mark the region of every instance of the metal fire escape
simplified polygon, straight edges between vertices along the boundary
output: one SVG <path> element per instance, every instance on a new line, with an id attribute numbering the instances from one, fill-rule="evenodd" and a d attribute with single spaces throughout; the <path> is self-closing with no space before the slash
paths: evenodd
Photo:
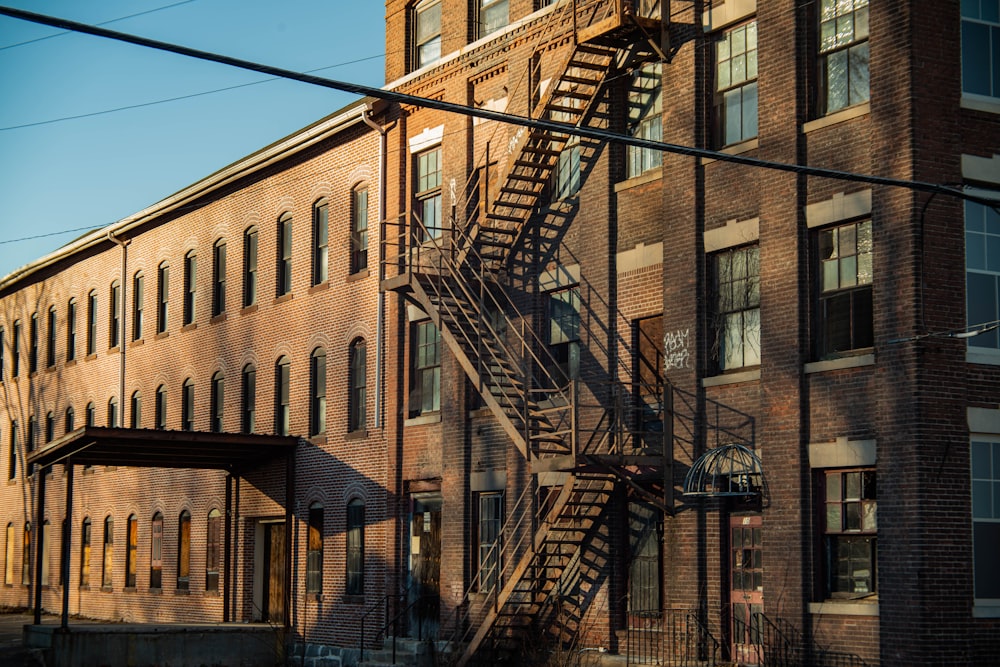
<path id="1" fill-rule="evenodd" d="M 605 521 L 599 521 L 616 484 L 613 467 L 601 464 L 592 453 L 609 447 L 611 424 L 603 435 L 591 430 L 590 443 L 582 442 L 577 386 L 556 372 L 545 342 L 505 288 L 513 265 L 531 266 L 532 241 L 559 157 L 570 135 L 523 129 L 511 143 L 507 164 L 497 179 L 484 179 L 478 205 L 446 231 L 430 228 L 414 213 L 396 227 L 387 222 L 383 289 L 395 290 L 430 316 L 450 350 L 533 473 L 556 477 L 557 483 L 531 484 L 509 510 L 501 554 L 495 554 L 496 576 L 480 576 L 476 586 L 488 603 L 460 607 L 452 624 L 463 654 L 458 663 L 464 665 L 486 644 L 515 641 L 526 626 L 547 627 L 553 639 L 565 641 L 577 631 L 583 613 L 562 592 L 571 584 L 579 589 L 603 565 L 585 551 L 608 539 Z M 661 4 L 647 0 L 564 0 L 553 12 L 553 20 L 572 21 L 572 48 L 554 78 L 532 105 L 532 116 L 578 125 L 587 123 L 598 107 L 604 81 L 611 68 L 662 59 L 665 27 L 658 14 L 644 12 Z M 486 181 L 499 184 L 495 192 L 488 192 Z M 623 467 L 631 463 L 607 451 Z"/>

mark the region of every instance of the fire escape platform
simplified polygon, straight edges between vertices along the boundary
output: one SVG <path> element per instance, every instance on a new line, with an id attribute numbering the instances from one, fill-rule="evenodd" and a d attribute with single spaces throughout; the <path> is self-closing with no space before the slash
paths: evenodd
<path id="1" fill-rule="evenodd" d="M 634 42 L 639 35 L 660 35 L 663 25 L 662 20 L 637 16 L 630 13 L 620 12 L 577 30 L 577 39 L 580 44 L 592 44 L 615 47 L 622 47 Z"/>

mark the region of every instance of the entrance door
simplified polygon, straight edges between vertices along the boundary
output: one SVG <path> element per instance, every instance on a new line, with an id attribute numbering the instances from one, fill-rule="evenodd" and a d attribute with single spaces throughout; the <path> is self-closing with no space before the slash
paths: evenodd
<path id="1" fill-rule="evenodd" d="M 442 500 L 440 495 L 421 495 L 412 498 L 412 508 L 410 538 L 410 575 L 411 583 L 409 599 L 410 609 L 410 634 L 425 638 L 436 636 L 439 622 L 440 596 L 441 524 L 441 514 Z"/>
<path id="2" fill-rule="evenodd" d="M 760 617 L 763 612 L 762 522 L 760 516 L 739 516 L 730 518 L 730 593 L 732 628 L 732 658 L 739 664 L 755 665 L 762 663 L 762 621 Z"/>
<path id="3" fill-rule="evenodd" d="M 268 523 L 263 525 L 264 531 L 264 561 L 265 569 L 263 581 L 262 620 L 274 624 L 283 624 L 285 617 L 285 523 Z"/>
<path id="4" fill-rule="evenodd" d="M 664 375 L 664 357 L 662 349 L 663 333 L 663 319 L 661 315 L 633 321 L 633 348 L 636 352 L 633 359 L 633 392 L 635 413 L 634 426 L 640 436 L 634 446 L 644 454 L 659 455 L 663 453 L 664 444 L 663 440 L 664 416 L 663 411 Z"/>

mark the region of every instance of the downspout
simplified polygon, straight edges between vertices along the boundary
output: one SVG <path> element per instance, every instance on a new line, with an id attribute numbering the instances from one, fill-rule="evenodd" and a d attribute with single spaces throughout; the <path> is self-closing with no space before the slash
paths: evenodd
<path id="1" fill-rule="evenodd" d="M 387 132 L 395 126 L 395 121 L 384 128 L 370 118 L 371 104 L 364 106 L 361 111 L 361 120 L 379 134 L 378 195 L 377 213 L 378 225 L 378 276 L 380 287 L 384 277 L 383 257 L 384 247 L 384 228 L 382 223 L 385 218 L 386 202 L 386 186 L 385 179 L 387 160 Z M 384 388 L 383 375 L 385 300 L 384 291 L 380 288 L 378 294 L 376 343 L 376 383 L 375 406 L 375 428 L 383 428 L 383 398 Z"/>
<path id="2" fill-rule="evenodd" d="M 126 359 L 126 334 L 127 328 L 126 324 L 127 300 L 126 290 L 127 278 L 127 247 L 130 241 L 126 240 L 121 240 L 115 237 L 113 230 L 108 230 L 107 235 L 108 239 L 121 247 L 121 300 L 119 306 L 121 310 L 120 317 L 119 351 L 120 357 L 119 382 L 119 410 L 117 427 L 123 427 L 125 423 L 125 381 Z"/>

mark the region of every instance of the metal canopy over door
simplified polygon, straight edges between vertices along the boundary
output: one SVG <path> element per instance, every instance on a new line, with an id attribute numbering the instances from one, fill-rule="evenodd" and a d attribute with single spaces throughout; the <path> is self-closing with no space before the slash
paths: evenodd
<path id="1" fill-rule="evenodd" d="M 729 552 L 730 574 L 730 595 L 732 626 L 732 657 L 737 664 L 753 665 L 762 663 L 762 618 L 763 608 L 762 525 L 761 516 L 735 516 L 730 518 Z"/>
<path id="2" fill-rule="evenodd" d="M 440 599 L 441 521 L 442 497 L 438 494 L 422 494 L 412 496 L 412 510 L 410 526 L 410 575 L 411 583 L 408 603 L 410 607 L 410 633 L 423 638 L 436 637 L 439 621 Z"/>

